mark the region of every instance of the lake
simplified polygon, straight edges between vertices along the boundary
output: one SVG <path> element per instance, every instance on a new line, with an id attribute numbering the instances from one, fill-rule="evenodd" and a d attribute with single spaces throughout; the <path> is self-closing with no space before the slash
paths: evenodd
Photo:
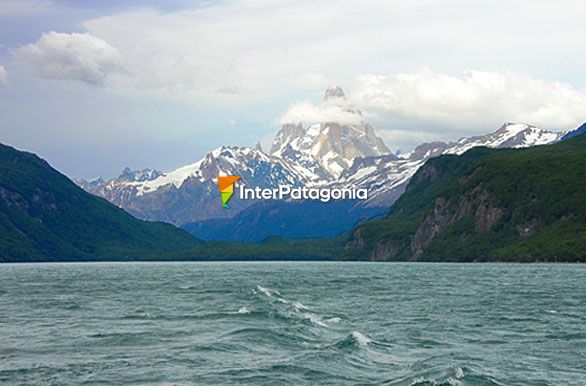
<path id="1" fill-rule="evenodd" d="M 76 264 L 0 264 L 0 382 L 7 384 L 272 384 L 311 385 L 315 384 L 460 385 L 576 385 L 586 384 L 586 266 L 578 265 L 461 264 L 299 262 L 219 263 L 98 263 Z"/>

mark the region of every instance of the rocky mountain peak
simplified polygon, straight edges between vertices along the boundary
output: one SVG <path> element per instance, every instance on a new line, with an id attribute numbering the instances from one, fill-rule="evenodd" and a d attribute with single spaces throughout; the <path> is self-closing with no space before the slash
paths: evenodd
<path id="1" fill-rule="evenodd" d="M 357 157 L 378 156 L 391 153 L 380 138 L 376 135 L 374 129 L 363 118 L 360 111 L 347 103 L 343 90 L 338 86 L 332 86 L 325 91 L 324 98 L 321 108 L 325 111 L 334 111 L 340 115 L 332 114 L 328 115 L 327 121 L 317 122 L 311 122 L 308 128 L 304 129 L 301 124 L 284 124 L 276 136 L 270 152 L 273 155 L 295 163 L 302 163 L 314 176 L 326 177 L 326 179 L 337 178 L 352 165 L 353 160 Z M 340 120 L 328 118 L 329 116 L 339 116 Z"/>
<path id="2" fill-rule="evenodd" d="M 302 138 L 306 133 L 301 123 L 296 124 L 288 123 L 284 123 L 281 128 L 275 137 L 270 149 L 270 153 L 273 154 L 283 150 L 286 145 L 292 142 L 297 139 Z"/>
<path id="3" fill-rule="evenodd" d="M 126 181 L 135 181 L 140 182 L 153 180 L 162 175 L 163 173 L 157 170 L 151 169 L 133 170 L 129 167 L 125 167 L 124 169 L 118 177 L 119 180 Z"/>
<path id="4" fill-rule="evenodd" d="M 332 85 L 326 89 L 324 94 L 323 101 L 326 102 L 332 99 L 346 99 L 346 97 L 342 88 L 341 87 L 336 85 Z"/>
<path id="5" fill-rule="evenodd" d="M 448 143 L 441 141 L 432 141 L 434 142 L 424 143 L 417 146 L 414 150 L 409 153 L 407 158 L 419 160 L 437 156 L 440 155 L 448 149 L 451 145 Z"/>

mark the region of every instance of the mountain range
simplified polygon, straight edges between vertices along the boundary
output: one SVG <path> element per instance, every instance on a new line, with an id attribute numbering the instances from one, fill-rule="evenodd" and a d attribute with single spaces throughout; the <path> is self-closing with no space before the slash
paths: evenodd
<path id="1" fill-rule="evenodd" d="M 430 158 L 416 172 L 395 204 L 377 219 L 362 222 L 351 231 L 338 236 L 307 239 L 287 239 L 271 237 L 257 243 L 217 241 L 201 241 L 171 224 L 139 220 L 104 199 L 87 193 L 36 155 L 0 144 L 0 262 L 45 261 L 144 260 L 339 260 L 478 261 L 586 261 L 586 200 L 584 195 L 586 162 L 586 135 L 576 135 L 550 145 L 518 149 L 474 147 L 460 155 L 446 154 Z M 302 234 L 307 224 L 324 228 L 327 234 L 334 226 L 334 210 L 323 213 L 308 200 L 295 207 L 267 201 L 257 214 L 271 213 L 268 217 L 251 218 L 247 225 L 253 228 L 269 219 L 273 228 L 278 230 L 282 223 L 288 223 L 288 232 Z M 289 224 L 288 210 L 295 219 L 303 212 L 306 223 Z M 127 170 L 127 179 L 136 179 Z M 348 207 L 356 204 L 347 200 Z M 243 229 L 245 224 L 236 224 Z"/>
<path id="2" fill-rule="evenodd" d="M 429 159 L 444 154 L 461 154 L 474 147 L 520 148 L 557 142 L 567 133 L 552 132 L 526 124 L 506 123 L 493 133 L 461 139 L 456 142 L 426 142 L 407 154 L 393 154 L 364 117 L 361 111 L 348 102 L 341 87 L 333 86 L 325 91 L 321 110 L 335 112 L 328 121 L 316 122 L 305 127 L 300 123 L 284 123 L 268 152 L 256 147 L 218 147 L 196 162 L 165 173 L 148 169 L 136 171 L 125 169 L 119 177 L 105 181 L 101 178 L 89 181 L 81 180 L 76 182 L 88 192 L 103 197 L 141 219 L 163 221 L 182 227 L 197 237 L 207 240 L 260 241 L 270 236 L 293 237 L 323 237 L 336 235 L 348 230 L 358 223 L 385 213 L 403 192 L 413 175 Z M 220 206 L 216 180 L 218 175 L 239 175 L 244 185 L 265 188 L 281 185 L 338 188 L 356 187 L 369 189 L 369 199 L 364 201 L 319 203 L 241 200 L 235 195 L 228 211 Z"/>

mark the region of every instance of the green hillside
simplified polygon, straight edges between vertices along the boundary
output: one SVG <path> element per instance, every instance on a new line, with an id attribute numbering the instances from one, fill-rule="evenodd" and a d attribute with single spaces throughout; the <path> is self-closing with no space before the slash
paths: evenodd
<path id="1" fill-rule="evenodd" d="M 112 259 L 122 260 L 139 258 L 144 256 L 190 249 L 201 243 L 186 232 L 168 224 L 140 221 L 103 199 L 96 197 L 85 192 L 34 154 L 18 151 L 13 148 L 0 144 L 0 262 L 15 261 L 58 261 Z"/>
<path id="2" fill-rule="evenodd" d="M 342 255 L 345 259 L 409 261 L 548 261 L 569 262 L 586 261 L 586 135 L 555 144 L 525 149 L 496 149 L 479 148 L 473 149 L 460 156 L 442 156 L 428 161 L 415 175 L 403 196 L 396 202 L 387 217 L 356 227 Z"/>

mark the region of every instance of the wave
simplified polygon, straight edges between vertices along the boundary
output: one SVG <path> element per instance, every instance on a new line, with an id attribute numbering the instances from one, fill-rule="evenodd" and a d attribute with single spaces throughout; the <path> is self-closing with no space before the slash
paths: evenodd
<path id="1" fill-rule="evenodd" d="M 309 310 L 310 308 L 304 305 L 300 302 L 297 301 L 293 303 L 295 309 L 300 310 Z"/>
<path id="2" fill-rule="evenodd" d="M 245 306 L 244 306 L 235 311 L 226 311 L 206 313 L 196 314 L 170 314 L 160 313 L 152 314 L 148 312 L 137 312 L 120 316 L 120 320 L 154 320 L 152 321 L 160 320 L 171 321 L 194 320 L 199 320 L 203 321 L 208 320 L 218 320 L 226 318 L 233 318 L 237 315 L 253 315 L 259 317 L 267 317 L 268 313 L 261 311 L 255 311 Z"/>
<path id="3" fill-rule="evenodd" d="M 331 324 L 337 324 L 341 322 L 342 318 L 335 316 L 328 317 L 315 312 L 312 307 L 294 299 L 288 299 L 282 296 L 278 290 L 258 285 L 251 291 L 255 294 L 264 295 L 269 302 L 264 306 L 260 306 L 261 310 L 257 310 L 253 313 L 259 313 L 264 312 L 266 317 L 273 319 L 285 319 L 292 323 L 297 323 L 301 322 L 303 324 L 326 328 L 331 328 Z M 262 310 L 267 306 L 271 308 Z M 313 333 L 318 333 L 314 331 Z"/>
<path id="4" fill-rule="evenodd" d="M 359 345 L 364 347 L 371 343 L 371 339 L 361 333 L 357 331 L 353 331 L 351 334 L 351 335 Z"/>
<path id="5" fill-rule="evenodd" d="M 271 297 L 276 294 L 277 295 L 281 295 L 278 291 L 274 290 L 258 285 L 256 286 L 257 290 L 261 292 L 263 294 L 269 297 Z M 253 291 L 254 293 L 254 290 Z"/>
<path id="6" fill-rule="evenodd" d="M 369 346 L 373 341 L 365 335 L 358 331 L 353 331 L 346 336 L 335 343 L 334 346 L 339 349 L 352 348 L 365 348 Z"/>
<path id="7" fill-rule="evenodd" d="M 399 380 L 390 380 L 383 383 L 387 385 L 403 385 L 407 384 L 410 386 L 456 386 L 463 385 L 465 376 L 464 370 L 458 366 L 453 366 L 445 369 L 438 368 L 427 371 L 423 374 L 417 375 L 411 375 Z"/>
<path id="8" fill-rule="evenodd" d="M 326 322 L 318 316 L 312 313 L 306 313 L 302 315 L 303 319 L 311 321 L 314 324 L 324 327 L 329 327 L 328 324 L 324 323 Z"/>

